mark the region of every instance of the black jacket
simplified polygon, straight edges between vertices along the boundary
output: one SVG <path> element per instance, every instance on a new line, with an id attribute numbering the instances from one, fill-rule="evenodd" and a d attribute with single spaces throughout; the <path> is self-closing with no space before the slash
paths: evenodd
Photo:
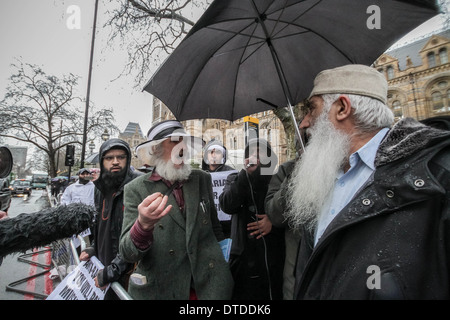
<path id="1" fill-rule="evenodd" d="M 419 123 L 412 119 L 403 119 L 390 130 L 377 151 L 374 175 L 330 224 L 314 248 L 312 235 L 304 232 L 299 251 L 296 272 L 296 283 L 295 298 L 300 299 L 450 299 L 450 132 L 432 128 Z"/>
<path id="2" fill-rule="evenodd" d="M 256 220 L 255 214 L 265 214 L 264 203 L 271 175 L 261 175 L 259 169 L 249 175 L 244 169 L 237 173 L 233 173 L 228 176 L 222 193 L 219 198 L 221 207 L 224 212 L 232 215 L 231 230 L 232 245 L 230 255 L 230 266 L 235 282 L 234 299 L 270 299 L 269 290 L 271 289 L 272 297 L 276 299 L 282 299 L 282 275 L 284 263 L 284 228 L 272 227 L 272 231 L 262 239 L 258 239 L 249 236 L 250 232 L 247 229 L 247 224 Z M 269 269 L 270 279 L 266 276 Z"/>
<path id="3" fill-rule="evenodd" d="M 106 268 L 98 274 L 99 285 L 104 285 L 119 280 L 121 276 L 129 270 L 132 266 L 124 261 L 119 254 L 119 240 L 122 227 L 124 206 L 123 203 L 123 189 L 126 184 L 143 173 L 131 170 L 130 166 L 131 160 L 131 151 L 128 145 L 125 141 L 118 139 L 110 139 L 101 146 L 99 154 L 100 164 L 100 174 L 98 179 L 94 181 L 95 187 L 95 203 L 97 214 L 94 226 L 94 240 L 92 246 L 87 252 L 91 255 L 96 255 Z M 112 197 L 105 197 L 109 190 L 102 178 L 102 171 L 104 171 L 102 157 L 108 151 L 116 148 L 120 148 L 126 151 L 128 156 L 126 168 L 127 172 L 124 180 L 119 188 Z M 99 230 L 100 223 L 106 223 L 102 216 L 109 216 L 111 220 L 109 226 L 110 235 L 100 235 Z M 106 242 L 110 242 L 107 247 L 112 248 L 106 252 L 102 247 Z"/>

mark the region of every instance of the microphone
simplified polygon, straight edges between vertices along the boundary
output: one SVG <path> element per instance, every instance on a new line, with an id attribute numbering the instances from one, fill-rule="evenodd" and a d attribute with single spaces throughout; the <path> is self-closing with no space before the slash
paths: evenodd
<path id="1" fill-rule="evenodd" d="M 24 252 L 30 249 L 47 245 L 54 241 L 70 237 L 75 234 L 79 234 L 86 229 L 92 226 L 94 216 L 96 212 L 95 207 L 80 203 L 73 203 L 68 205 L 62 205 L 52 208 L 44 209 L 34 213 L 23 213 L 15 217 L 0 220 L 0 258 L 15 252 Z"/>

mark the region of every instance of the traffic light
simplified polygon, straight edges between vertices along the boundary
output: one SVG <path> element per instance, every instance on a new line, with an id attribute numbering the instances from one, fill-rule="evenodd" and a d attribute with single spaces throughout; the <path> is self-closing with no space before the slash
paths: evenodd
<path id="1" fill-rule="evenodd" d="M 72 145 L 68 145 L 67 144 L 66 149 L 65 166 L 73 166 L 74 164 L 74 155 L 75 147 Z"/>

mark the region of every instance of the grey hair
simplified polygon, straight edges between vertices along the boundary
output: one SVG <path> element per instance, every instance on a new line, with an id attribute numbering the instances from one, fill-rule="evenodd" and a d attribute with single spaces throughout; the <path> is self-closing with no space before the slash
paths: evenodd
<path id="1" fill-rule="evenodd" d="M 150 166 L 154 166 L 157 159 L 160 158 L 163 153 L 163 151 L 162 142 L 166 139 L 160 139 L 162 140 L 158 140 L 150 142 L 138 147 L 136 150 L 136 154 L 139 159 L 145 164 Z"/>
<path id="2" fill-rule="evenodd" d="M 384 128 L 390 128 L 394 123 L 394 115 L 391 109 L 385 104 L 379 100 L 371 97 L 351 94 L 324 94 L 322 97 L 324 101 L 324 109 L 327 113 L 331 109 L 331 105 L 342 95 L 345 95 L 349 97 L 353 110 L 354 108 L 355 125 L 357 130 L 361 132 L 368 132 Z"/>
<path id="3" fill-rule="evenodd" d="M 149 153 L 149 165 L 154 166 L 156 162 L 157 159 L 161 158 L 162 155 L 164 150 L 163 149 L 162 143 L 161 143 L 163 140 L 158 143 L 154 145 L 151 146 L 152 153 Z"/>

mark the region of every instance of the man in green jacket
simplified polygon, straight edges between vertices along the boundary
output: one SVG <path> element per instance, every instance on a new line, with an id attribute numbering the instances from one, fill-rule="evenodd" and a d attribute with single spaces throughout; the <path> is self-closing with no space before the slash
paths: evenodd
<path id="1" fill-rule="evenodd" d="M 175 299 L 179 300 L 196 299 L 230 299 L 233 285 L 231 274 L 218 243 L 224 238 L 213 200 L 211 177 L 208 173 L 198 170 L 192 170 L 186 160 L 189 156 L 189 150 L 201 145 L 198 140 L 186 134 L 179 121 L 169 120 L 157 124 L 149 130 L 147 142 L 137 147 L 137 154 L 151 169 L 149 173 L 136 179 L 125 187 L 125 214 L 119 250 L 125 261 L 138 264 L 129 281 L 129 294 L 135 299 Z"/>

